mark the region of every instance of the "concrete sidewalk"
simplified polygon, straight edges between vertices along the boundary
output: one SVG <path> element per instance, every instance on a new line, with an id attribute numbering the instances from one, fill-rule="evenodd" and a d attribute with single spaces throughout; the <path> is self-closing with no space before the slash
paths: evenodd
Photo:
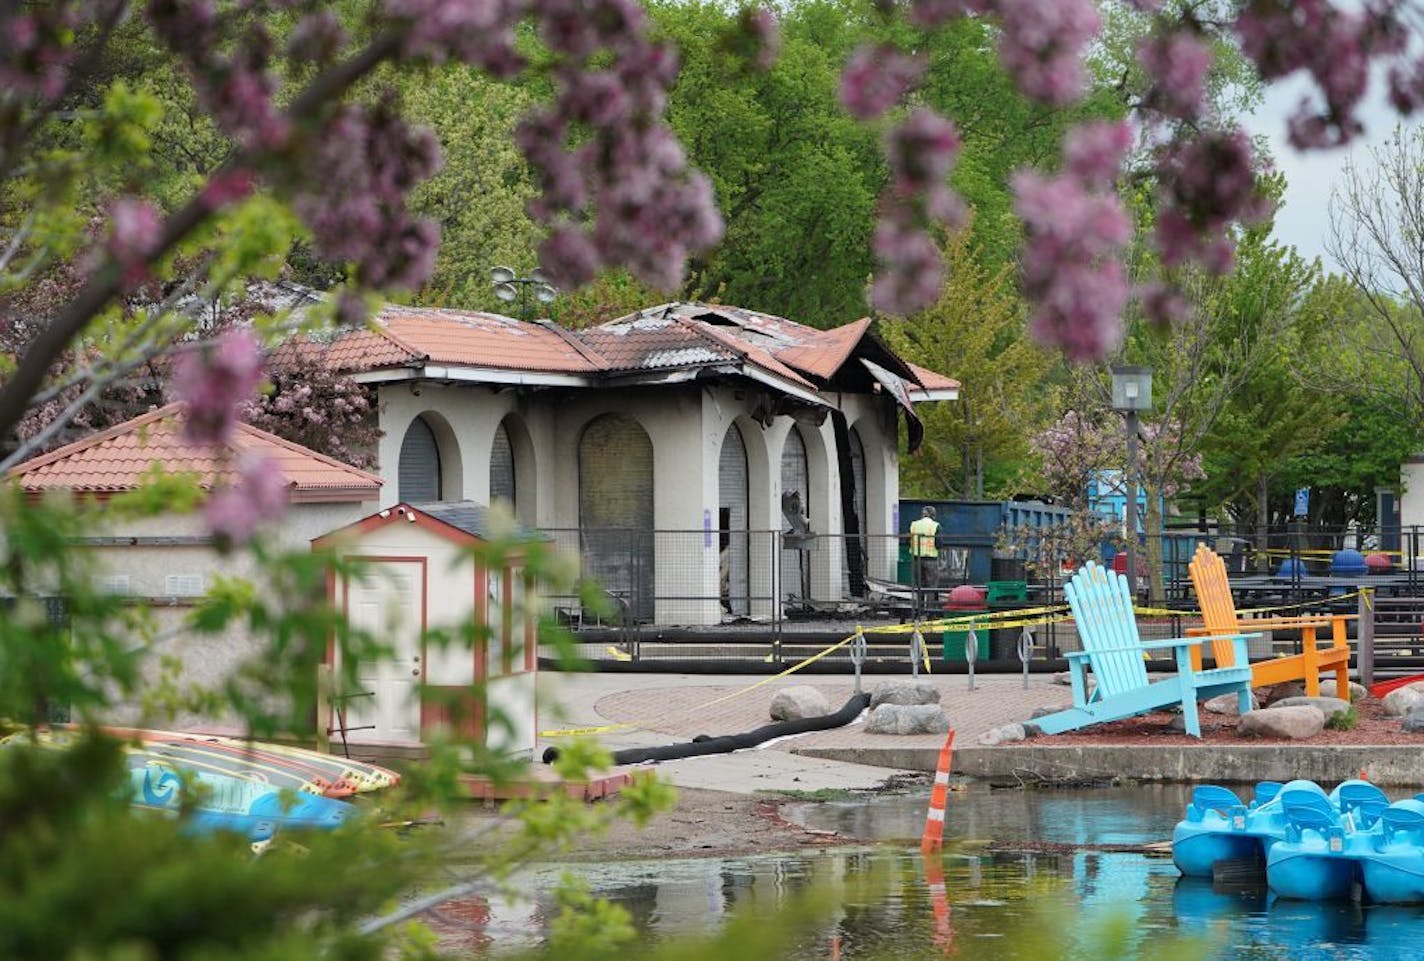
<path id="1" fill-rule="evenodd" d="M 595 735 L 610 749 L 686 742 L 697 736 L 742 733 L 770 722 L 769 705 L 778 690 L 802 683 L 821 689 L 834 707 L 844 703 L 853 693 L 853 678 L 819 676 L 768 678 L 749 676 L 546 672 L 540 675 L 540 730 L 606 728 Z M 781 739 L 756 749 L 659 763 L 656 770 L 672 784 L 748 793 L 763 790 L 871 789 L 899 772 L 932 770 L 944 736 L 886 736 L 865 733 L 863 720 L 841 728 Z M 921 677 L 938 688 L 960 746 L 974 746 L 980 733 L 1009 722 L 1027 718 L 1036 707 L 1066 705 L 1071 699 L 1068 689 L 1041 675 L 1033 676 L 1026 691 L 1020 676 L 979 676 L 971 692 L 963 675 Z M 863 681 L 867 691 L 886 678 L 876 675 Z M 540 750 L 561 739 L 541 737 Z"/>
<path id="2" fill-rule="evenodd" d="M 1355 777 L 1363 770 L 1378 784 L 1416 787 L 1424 783 L 1424 754 L 1419 745 L 1203 744 L 1185 736 L 1143 745 L 1092 745 L 1044 738 L 992 747 L 978 746 L 979 734 L 1001 725 L 1028 719 L 1038 707 L 1068 707 L 1072 694 L 1045 675 L 1031 675 L 1027 689 L 1020 675 L 980 675 L 970 691 L 964 674 L 921 677 L 936 686 L 956 734 L 953 771 L 975 777 L 1041 779 L 1123 777 L 1141 780 L 1230 782 L 1308 778 L 1325 784 Z M 779 689 L 800 683 L 820 688 L 834 707 L 844 703 L 853 693 L 853 678 L 817 676 L 765 678 L 752 676 L 546 672 L 540 675 L 540 729 L 600 728 L 596 735 L 610 749 L 688 742 L 699 735 L 739 734 L 769 723 L 769 704 Z M 756 749 L 657 763 L 658 773 L 675 785 L 739 792 L 875 788 L 897 773 L 933 771 L 944 737 L 866 734 L 862 720 L 840 728 L 780 739 Z M 869 691 L 887 677 L 873 675 L 863 682 Z M 540 751 L 561 739 L 541 737 Z"/>

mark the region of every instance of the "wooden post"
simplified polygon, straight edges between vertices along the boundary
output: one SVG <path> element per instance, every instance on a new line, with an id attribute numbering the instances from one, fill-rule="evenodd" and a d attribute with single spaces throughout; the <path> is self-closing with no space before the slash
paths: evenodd
<path id="1" fill-rule="evenodd" d="M 1374 683 L 1374 618 L 1373 591 L 1367 588 L 1361 590 L 1358 599 L 1357 656 L 1357 669 L 1361 684 L 1368 688 Z"/>
<path id="2" fill-rule="evenodd" d="M 316 735 L 317 749 L 323 753 L 330 753 L 330 733 L 332 725 L 332 702 L 330 697 L 332 686 L 332 670 L 330 665 L 324 663 L 317 666 L 317 726 Z"/>

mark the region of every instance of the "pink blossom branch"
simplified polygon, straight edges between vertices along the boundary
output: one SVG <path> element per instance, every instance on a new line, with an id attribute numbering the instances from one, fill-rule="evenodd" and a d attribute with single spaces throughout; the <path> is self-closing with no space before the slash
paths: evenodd
<path id="1" fill-rule="evenodd" d="M 92 276 L 87 284 L 28 348 L 13 373 L 0 388 L 0 435 L 10 433 L 23 417 L 33 395 L 39 390 L 48 371 L 74 338 L 124 289 L 125 271 L 119 258 L 111 256 Z M 352 85 L 399 51 L 403 35 L 393 30 L 381 34 L 357 54 L 319 74 L 290 105 L 284 115 L 293 122 L 304 122 L 315 116 L 323 106 L 340 98 Z M 161 259 L 214 215 L 218 208 L 209 189 L 225 177 L 263 158 L 259 152 L 242 151 L 228 164 L 215 173 L 193 199 L 164 221 L 155 241 L 145 252 L 145 261 L 152 263 Z"/>

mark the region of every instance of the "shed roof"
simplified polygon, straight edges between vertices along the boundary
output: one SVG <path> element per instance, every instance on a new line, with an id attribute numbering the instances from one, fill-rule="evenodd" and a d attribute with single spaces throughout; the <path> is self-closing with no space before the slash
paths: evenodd
<path id="1" fill-rule="evenodd" d="M 237 460 L 244 454 L 259 454 L 273 459 L 291 488 L 294 501 L 371 500 L 379 493 L 381 478 L 251 426 L 239 423 L 231 440 L 224 445 L 195 444 L 182 437 L 182 405 L 175 402 L 15 466 L 5 475 L 30 493 L 58 490 L 105 495 L 137 489 L 157 464 L 166 474 L 187 473 L 196 475 L 201 486 L 208 490 L 234 479 Z"/>
<path id="2" fill-rule="evenodd" d="M 317 549 L 347 543 L 353 537 L 402 522 L 411 523 L 457 544 L 470 544 L 476 540 L 489 541 L 505 536 L 521 542 L 548 539 L 546 534 L 517 525 L 511 526 L 497 518 L 488 506 L 471 500 L 414 504 L 402 503 L 381 510 L 344 527 L 315 538 L 312 545 Z"/>

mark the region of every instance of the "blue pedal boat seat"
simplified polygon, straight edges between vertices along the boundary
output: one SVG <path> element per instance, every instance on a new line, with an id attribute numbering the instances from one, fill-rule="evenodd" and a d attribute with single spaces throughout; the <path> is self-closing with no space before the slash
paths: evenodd
<path id="1" fill-rule="evenodd" d="M 1378 786 L 1368 781 L 1357 779 L 1352 779 L 1343 782 L 1331 792 L 1331 797 L 1340 812 L 1350 814 L 1353 818 L 1357 829 L 1370 829 L 1390 803 L 1390 799 Z"/>
<path id="2" fill-rule="evenodd" d="M 1389 805 L 1378 816 L 1378 829 L 1373 838 L 1372 850 L 1361 860 L 1362 881 L 1371 901 L 1388 904 L 1424 903 L 1424 802 L 1416 798 Z"/>
<path id="3" fill-rule="evenodd" d="M 1233 790 L 1217 785 L 1199 785 L 1194 788 L 1183 820 L 1174 827 L 1172 845 L 1174 864 L 1185 877 L 1212 877 L 1212 866 L 1219 861 L 1264 858 L 1271 845 L 1285 835 L 1285 825 L 1280 806 L 1275 800 L 1281 787 L 1278 782 L 1262 782 L 1256 787 L 1254 800 L 1247 806 Z"/>
<path id="4" fill-rule="evenodd" d="M 1273 843 L 1267 855 L 1267 880 L 1270 888 L 1278 897 L 1314 901 L 1349 898 L 1353 884 L 1360 878 L 1359 861 L 1370 849 L 1371 835 L 1356 831 L 1353 816 L 1340 812 L 1335 802 L 1315 783 L 1298 781 L 1286 784 L 1278 794 L 1286 827 L 1285 837 Z"/>

